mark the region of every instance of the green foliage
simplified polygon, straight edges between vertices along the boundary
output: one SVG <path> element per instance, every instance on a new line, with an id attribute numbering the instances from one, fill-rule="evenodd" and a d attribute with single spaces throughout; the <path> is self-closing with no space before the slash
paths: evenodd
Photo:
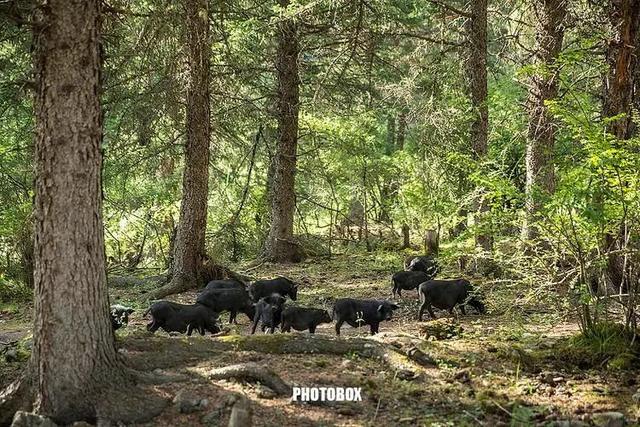
<path id="1" fill-rule="evenodd" d="M 608 322 L 601 322 L 590 329 L 569 340 L 561 351 L 563 356 L 570 362 L 582 367 L 606 367 L 612 370 L 627 370 L 634 366 L 640 354 L 637 343 L 633 345 L 633 334 L 627 330 L 620 324 Z"/>
<path id="2" fill-rule="evenodd" d="M 0 303 L 17 302 L 23 302 L 30 301 L 33 296 L 32 291 L 25 283 L 18 281 L 10 280 L 0 275 Z"/>

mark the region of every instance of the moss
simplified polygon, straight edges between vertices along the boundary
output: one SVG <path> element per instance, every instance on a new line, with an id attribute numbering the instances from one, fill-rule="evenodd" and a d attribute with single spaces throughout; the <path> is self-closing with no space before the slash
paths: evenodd
<path id="1" fill-rule="evenodd" d="M 638 343 L 632 344 L 633 334 L 620 324 L 609 322 L 601 322 L 593 328 L 567 340 L 560 345 L 558 356 L 564 359 L 574 363 L 580 367 L 597 367 L 604 366 L 613 370 L 621 370 L 630 369 L 637 360 L 640 353 Z"/>

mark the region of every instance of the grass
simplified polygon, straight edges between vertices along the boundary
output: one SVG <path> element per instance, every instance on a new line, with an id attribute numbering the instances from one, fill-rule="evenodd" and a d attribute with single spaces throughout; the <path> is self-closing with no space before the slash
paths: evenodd
<path id="1" fill-rule="evenodd" d="M 591 329 L 569 339 L 563 346 L 563 352 L 567 359 L 578 366 L 603 367 L 614 370 L 624 370 L 632 368 L 640 355 L 640 349 L 637 342 L 632 344 L 633 334 L 625 329 L 623 325 L 611 322 L 602 322 L 597 324 Z"/>

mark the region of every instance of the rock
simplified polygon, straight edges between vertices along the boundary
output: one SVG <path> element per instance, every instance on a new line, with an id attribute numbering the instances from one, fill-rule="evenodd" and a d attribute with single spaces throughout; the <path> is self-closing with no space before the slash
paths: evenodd
<path id="1" fill-rule="evenodd" d="M 356 411 L 350 406 L 342 406 L 337 409 L 337 413 L 341 415 L 348 416 L 352 416 L 356 415 Z"/>
<path id="2" fill-rule="evenodd" d="M 233 405 L 230 417 L 228 427 L 251 427 L 252 423 L 252 409 L 248 399 L 243 397 L 239 397 L 234 405 Z"/>
<path id="3" fill-rule="evenodd" d="M 452 319 L 450 318 L 441 318 L 439 319 L 431 320 L 419 326 L 419 337 L 423 339 L 440 340 L 444 340 L 453 338 L 462 334 L 463 328 Z"/>
<path id="4" fill-rule="evenodd" d="M 53 422 L 53 421 L 46 417 L 27 412 L 19 411 L 15 413 L 11 426 L 12 427 L 57 427 L 57 424 Z"/>
<path id="5" fill-rule="evenodd" d="M 346 359 L 342 361 L 341 366 L 341 367 L 345 369 L 349 369 L 353 367 L 353 361 L 349 360 L 350 359 Z"/>
<path id="6" fill-rule="evenodd" d="M 398 378 L 402 380 L 411 381 L 417 378 L 419 375 L 415 372 L 411 370 L 407 369 L 402 369 L 404 370 L 399 370 L 396 375 L 397 377 Z"/>
<path id="7" fill-rule="evenodd" d="M 266 399 L 272 399 L 274 398 L 278 395 L 275 391 L 268 387 L 263 385 L 259 385 L 256 389 L 257 395 L 259 398 Z"/>
<path id="8" fill-rule="evenodd" d="M 592 416 L 592 421 L 595 426 L 600 427 L 624 427 L 626 424 L 626 420 L 624 414 L 617 412 L 604 412 L 602 413 L 597 413 Z"/>
<path id="9" fill-rule="evenodd" d="M 5 361 L 9 363 L 14 362 L 18 360 L 18 357 L 16 348 L 11 348 L 7 350 L 4 357 L 5 357 Z"/>
<path id="10" fill-rule="evenodd" d="M 218 408 L 204 415 L 201 419 L 202 424 L 207 427 L 218 427 L 221 425 L 220 420 L 222 417 L 225 410 L 221 408 Z"/>
<path id="11" fill-rule="evenodd" d="M 548 424 L 546 424 L 550 427 L 588 427 L 588 424 L 582 421 L 574 420 L 557 420 L 559 421 L 554 421 Z"/>
<path id="12" fill-rule="evenodd" d="M 195 396 L 189 391 L 185 389 L 181 389 L 175 396 L 173 400 L 173 403 L 180 413 L 184 413 L 186 414 L 198 411 L 204 409 L 208 404 L 208 399 L 201 399 Z"/>
<path id="13" fill-rule="evenodd" d="M 407 356 L 419 364 L 423 366 L 437 366 L 437 361 L 429 355 L 418 348 L 412 345 L 407 351 Z"/>
<path id="14" fill-rule="evenodd" d="M 553 377 L 552 379 L 553 383 L 560 383 L 564 381 L 564 377 L 560 376 L 556 376 L 558 377 Z"/>
<path id="15" fill-rule="evenodd" d="M 413 417 L 404 417 L 397 420 L 399 421 L 397 422 L 402 423 L 412 423 L 412 425 L 415 421 L 415 418 Z"/>
<path id="16" fill-rule="evenodd" d="M 455 379 L 463 383 L 467 383 L 471 381 L 471 375 L 469 370 L 467 369 L 461 369 L 463 370 L 459 370 L 454 376 L 454 380 Z"/>

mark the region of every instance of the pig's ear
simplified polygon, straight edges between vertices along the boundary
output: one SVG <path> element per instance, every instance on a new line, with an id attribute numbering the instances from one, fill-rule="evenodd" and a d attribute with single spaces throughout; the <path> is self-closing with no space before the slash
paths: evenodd
<path id="1" fill-rule="evenodd" d="M 294 283 L 293 288 L 294 290 L 298 289 L 299 285 L 300 284 Z"/>
<path id="2" fill-rule="evenodd" d="M 385 307 L 381 304 L 377 307 L 377 311 L 380 312 L 382 312 L 384 308 Z"/>
<path id="3" fill-rule="evenodd" d="M 392 302 L 391 307 L 391 309 L 394 310 L 401 308 L 396 304 L 393 304 Z"/>

